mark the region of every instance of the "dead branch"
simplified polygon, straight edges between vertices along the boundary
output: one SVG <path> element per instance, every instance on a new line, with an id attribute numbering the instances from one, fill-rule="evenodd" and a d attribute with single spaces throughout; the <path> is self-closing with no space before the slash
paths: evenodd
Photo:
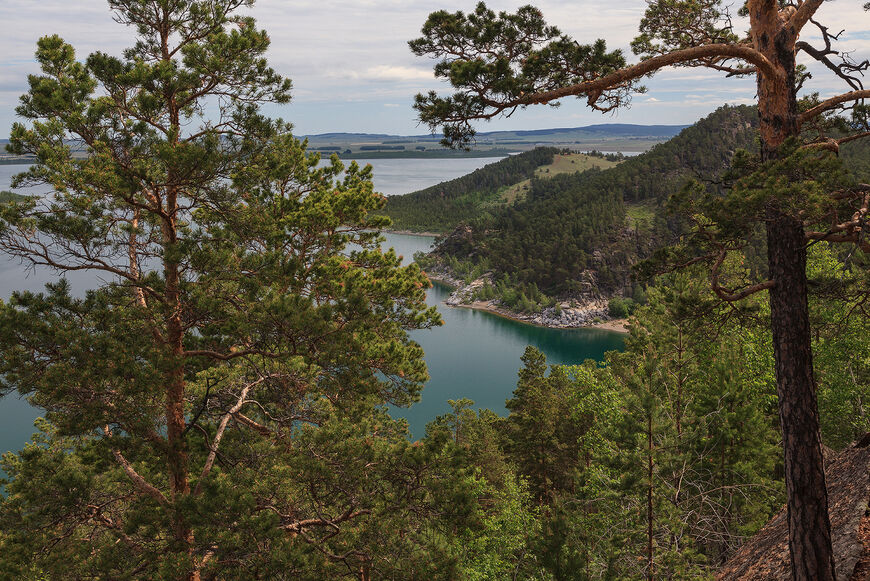
<path id="1" fill-rule="evenodd" d="M 726 289 L 719 284 L 719 273 L 721 266 L 727 256 L 727 249 L 722 249 L 718 257 L 711 270 L 711 287 L 714 293 L 723 300 L 727 302 L 735 302 L 741 300 L 759 292 L 770 289 L 775 286 L 776 282 L 771 280 L 749 286 L 739 290 Z"/>
<path id="2" fill-rule="evenodd" d="M 809 120 L 818 116 L 825 112 L 835 108 L 840 105 L 846 103 L 870 98 L 870 90 L 861 90 L 853 91 L 839 95 L 823 101 L 818 105 L 799 115 L 799 124 L 802 124 Z"/>

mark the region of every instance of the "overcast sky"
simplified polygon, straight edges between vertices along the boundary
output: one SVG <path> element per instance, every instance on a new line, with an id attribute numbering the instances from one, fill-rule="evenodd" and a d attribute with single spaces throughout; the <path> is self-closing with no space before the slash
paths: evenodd
<path id="1" fill-rule="evenodd" d="M 427 129 L 417 124 L 411 105 L 415 92 L 446 88 L 431 75 L 432 62 L 411 55 L 406 42 L 416 37 L 428 14 L 437 9 L 472 11 L 475 0 L 258 0 L 252 13 L 271 36 L 270 65 L 294 81 L 293 103 L 269 111 L 294 123 L 297 135 L 338 131 L 407 134 L 427 133 Z M 0 0 L 0 136 L 8 135 L 18 98 L 26 89 L 26 75 L 39 71 L 32 54 L 39 36 L 57 33 L 76 47 L 79 59 L 96 50 L 117 54 L 132 43 L 133 30 L 114 23 L 105 0 Z M 541 105 L 480 126 L 480 130 L 568 127 L 600 123 L 690 124 L 724 103 L 752 103 L 755 84 L 750 80 L 724 79 L 721 74 L 698 69 L 674 69 L 661 72 L 647 84 L 650 93 L 636 96 L 630 109 L 606 115 L 586 110 L 578 99 L 566 100 L 558 110 Z M 645 8 L 644 0 L 544 0 L 535 2 L 549 22 L 583 43 L 604 37 L 612 48 L 627 48 Z M 840 46 L 864 58 L 870 57 L 870 15 L 861 9 L 864 0 L 828 0 L 816 17 L 834 32 L 844 29 Z M 826 96 L 847 90 L 819 69 L 806 86 Z M 491 0 L 487 4 L 495 10 L 514 10 L 527 1 Z"/>

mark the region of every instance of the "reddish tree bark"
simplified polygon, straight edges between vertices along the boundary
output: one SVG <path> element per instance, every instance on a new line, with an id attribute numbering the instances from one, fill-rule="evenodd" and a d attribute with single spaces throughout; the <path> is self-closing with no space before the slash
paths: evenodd
<path id="1" fill-rule="evenodd" d="M 766 215 L 769 278 L 775 282 L 769 291 L 780 422 L 782 430 L 789 530 L 789 542 L 793 579 L 797 581 L 834 581 L 835 575 L 815 384 L 809 320 L 806 269 L 806 238 L 802 221 L 771 206 Z M 778 74 L 774 76 L 760 72 L 757 76 L 762 161 L 777 159 L 779 146 L 787 139 L 799 135 L 799 122 L 796 98 L 795 49 L 797 35 L 793 21 L 770 0 L 761 0 L 749 4 L 754 44 L 775 66 Z"/>

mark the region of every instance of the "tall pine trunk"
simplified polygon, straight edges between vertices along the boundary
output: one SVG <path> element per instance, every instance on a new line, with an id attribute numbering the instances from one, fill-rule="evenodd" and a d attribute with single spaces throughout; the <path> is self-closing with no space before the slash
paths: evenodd
<path id="1" fill-rule="evenodd" d="M 814 376 L 809 319 L 806 271 L 806 242 L 804 228 L 800 219 L 784 212 L 774 201 L 768 209 L 766 217 L 769 277 L 777 284 L 769 290 L 769 297 L 779 409 L 783 440 L 790 552 L 793 580 L 798 581 L 834 581 L 835 573 Z M 799 134 L 796 96 L 795 51 L 796 34 L 789 23 L 781 18 L 775 2 L 755 2 L 750 10 L 755 45 L 783 74 L 773 79 L 758 72 L 758 90 L 762 161 L 777 159 L 782 142 Z"/>
<path id="2" fill-rule="evenodd" d="M 768 259 L 771 277 L 778 282 L 770 292 L 770 302 L 780 419 L 782 428 L 788 508 L 789 542 L 794 580 L 799 581 L 833 581 L 835 577 L 827 498 L 810 340 L 805 265 L 806 257 L 804 231 L 801 222 L 772 210 L 767 226 L 768 238 Z"/>
<path id="3" fill-rule="evenodd" d="M 654 472 L 653 449 L 652 416 L 652 409 L 648 410 L 647 423 L 648 454 L 647 495 L 647 581 L 654 581 L 655 575 L 654 544 L 654 530 L 653 523 L 654 519 L 653 500 L 653 489 L 654 483 L 653 478 Z"/>
<path id="4" fill-rule="evenodd" d="M 179 506 L 190 493 L 189 474 L 189 455 L 185 436 L 187 425 L 184 413 L 185 395 L 184 327 L 182 318 L 181 285 L 181 266 L 174 256 L 178 242 L 179 180 L 171 168 L 168 173 L 165 201 L 166 213 L 163 219 L 164 271 L 166 290 L 166 312 L 167 346 L 171 354 L 171 366 L 166 375 L 166 412 L 168 448 L 168 466 L 171 496 L 174 507 L 172 522 L 177 550 L 186 554 L 190 561 L 190 570 L 178 581 L 200 581 L 199 567 L 194 554 L 195 534 Z M 164 91 L 170 128 L 169 143 L 175 150 L 178 146 L 181 133 L 181 114 L 175 87 L 166 84 Z M 162 61 L 169 66 L 172 62 L 172 54 L 170 50 L 171 23 L 171 13 L 168 6 L 162 6 L 159 25 Z"/>

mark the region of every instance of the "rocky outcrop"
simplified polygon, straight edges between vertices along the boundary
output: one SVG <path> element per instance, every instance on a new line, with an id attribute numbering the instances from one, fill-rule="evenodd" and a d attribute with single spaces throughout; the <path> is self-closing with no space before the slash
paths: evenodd
<path id="1" fill-rule="evenodd" d="M 573 328 L 589 326 L 601 320 L 609 320 L 607 301 L 598 299 L 576 303 L 561 303 L 558 309 L 554 307 L 545 308 L 540 314 L 531 316 L 530 322 L 548 327 L 561 328 Z"/>
<path id="2" fill-rule="evenodd" d="M 572 328 L 587 327 L 605 320 L 609 320 L 607 300 L 592 297 L 577 301 L 565 301 L 556 306 L 544 308 L 541 313 L 527 313 L 514 311 L 501 304 L 498 300 L 481 301 L 474 298 L 477 293 L 486 283 L 492 283 L 491 273 L 486 274 L 468 284 L 454 276 L 447 269 L 437 268 L 427 272 L 430 278 L 451 286 L 455 289 L 445 302 L 448 306 L 476 308 L 496 313 L 517 320 L 553 328 Z"/>
<path id="3" fill-rule="evenodd" d="M 467 284 L 462 281 L 455 281 L 460 284 L 450 284 L 456 288 L 445 302 L 450 306 L 464 306 L 472 304 L 476 293 L 487 283 L 491 283 L 491 275 L 487 274 Z"/>
<path id="4" fill-rule="evenodd" d="M 870 434 L 826 463 L 826 475 L 833 546 L 837 579 L 844 581 L 867 581 L 870 577 L 870 518 L 868 514 L 868 500 L 870 496 Z M 788 531 L 785 508 L 752 538 L 748 540 L 734 556 L 726 562 L 716 575 L 716 581 L 788 581 L 792 580 L 788 544 Z"/>

